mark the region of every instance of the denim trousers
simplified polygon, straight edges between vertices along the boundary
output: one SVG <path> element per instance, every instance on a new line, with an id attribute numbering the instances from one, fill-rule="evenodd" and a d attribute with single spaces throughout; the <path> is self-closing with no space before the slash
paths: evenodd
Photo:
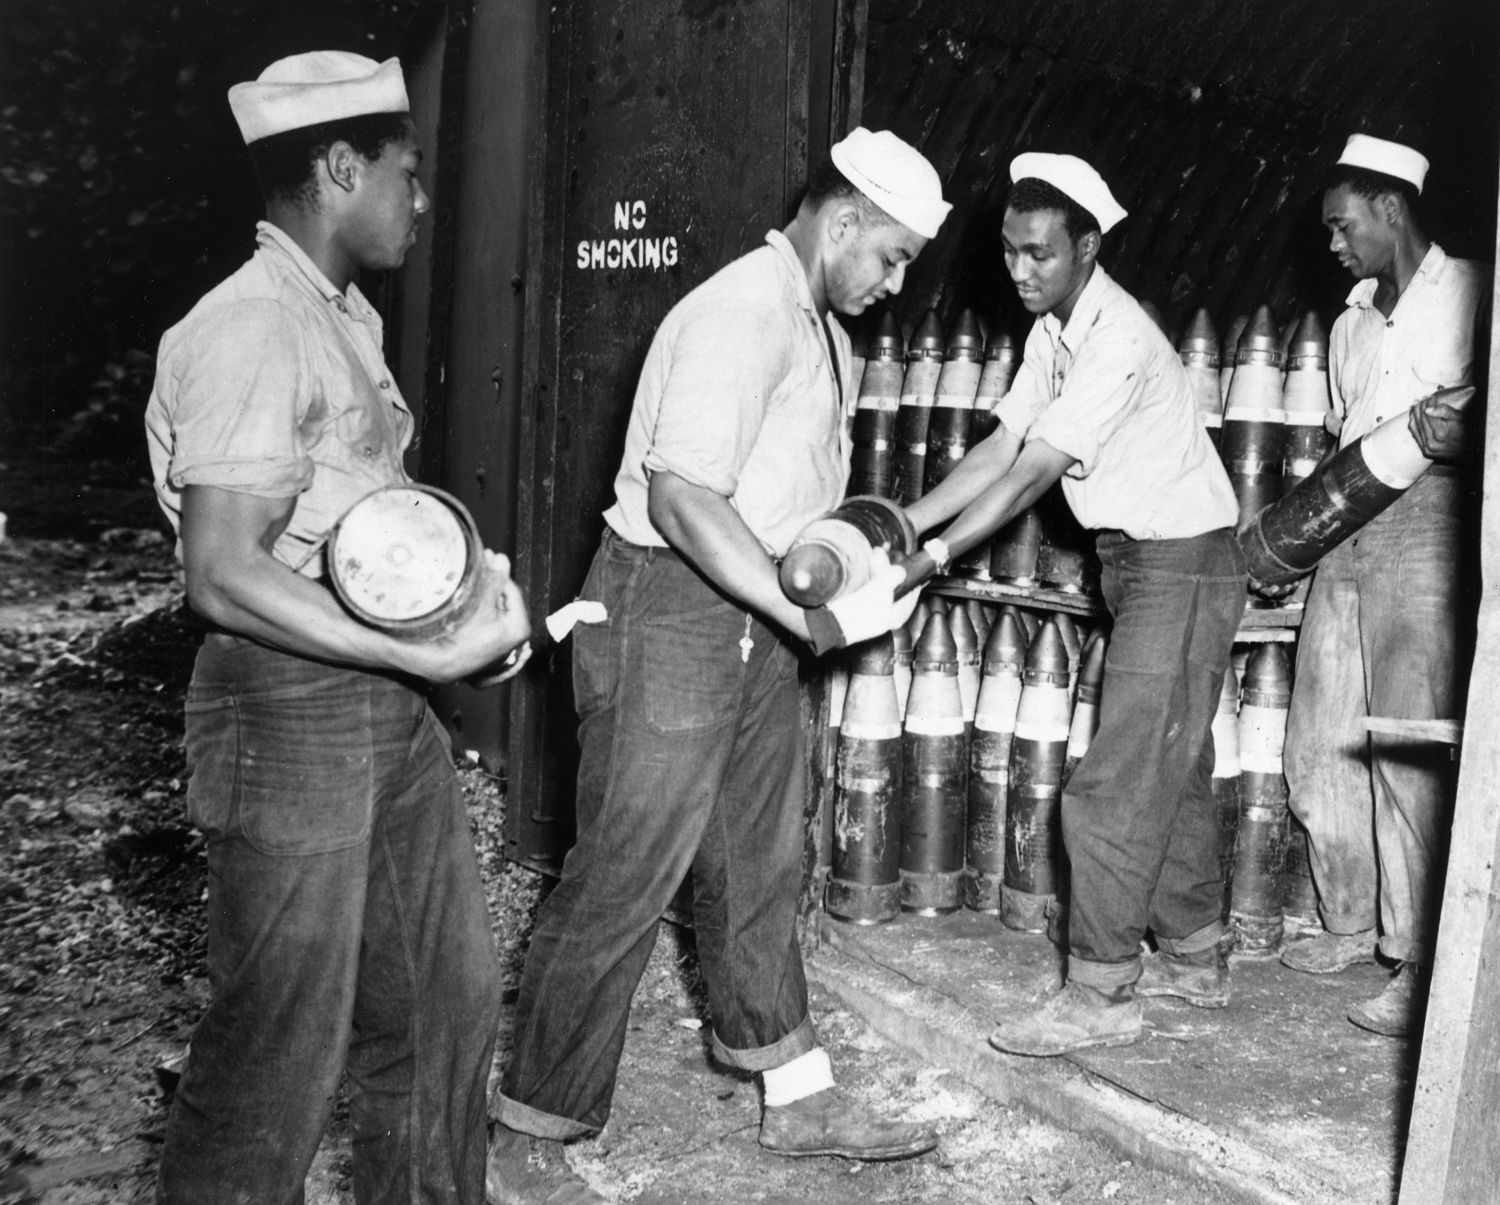
<path id="1" fill-rule="evenodd" d="M 1468 524 L 1478 513 L 1478 497 L 1463 478 L 1432 469 L 1388 509 L 1327 555 L 1314 573 L 1301 630 L 1285 757 L 1291 809 L 1307 829 L 1311 864 L 1324 928 L 1343 935 L 1380 927 L 1380 951 L 1392 960 L 1428 964 L 1435 939 L 1456 778 L 1448 746 L 1362 730 L 1361 717 L 1462 719 L 1477 603 L 1467 564 L 1475 550 Z"/>
<path id="2" fill-rule="evenodd" d="M 542 1137 L 568 1138 L 600 1130 L 607 1121 L 632 998 L 655 942 L 660 917 L 691 869 L 692 907 L 698 957 L 707 989 L 714 1054 L 727 1065 L 756 1072 L 782 1065 L 816 1046 L 795 926 L 801 879 L 806 768 L 797 657 L 787 639 L 726 598 L 669 549 L 636 547 L 607 531 L 581 596 L 605 604 L 608 622 L 575 628 L 573 669 L 581 754 L 577 785 L 577 842 L 565 858 L 559 883 L 544 903 L 531 939 L 517 1006 L 513 1053 L 495 1101 L 494 1114 L 507 1125 Z"/>
<path id="3" fill-rule="evenodd" d="M 301 1205 L 305 1178 L 347 1070 L 354 1157 L 354 1195 L 360 1205 L 482 1205 L 486 1138 L 486 1084 L 500 1010 L 499 970 L 468 820 L 444 733 L 419 692 L 392 678 L 308 661 L 230 635 L 212 634 L 199 653 L 187 700 L 188 808 L 208 842 L 208 967 L 213 999 L 192 1037 L 188 1061 L 170 1112 L 157 1197 L 173 1205 Z"/>
<path id="4" fill-rule="evenodd" d="M 1218 825 L 1211 784 L 1214 753 L 1211 729 L 1232 644 L 1245 604 L 1245 561 L 1228 528 L 1189 538 L 1144 541 L 1106 532 L 1097 537 L 1104 598 L 1113 621 L 1107 648 L 1097 735 L 1063 791 L 1061 815 L 1065 851 L 1070 863 L 1069 978 L 1104 990 L 1134 982 L 1140 971 L 1140 943 L 1149 929 L 1168 952 L 1189 953 L 1210 947 L 1221 935 L 1222 880 L 1217 850 Z"/>

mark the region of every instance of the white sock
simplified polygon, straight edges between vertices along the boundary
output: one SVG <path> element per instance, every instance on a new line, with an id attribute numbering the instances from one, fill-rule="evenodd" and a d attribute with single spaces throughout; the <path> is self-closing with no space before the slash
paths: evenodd
<path id="1" fill-rule="evenodd" d="M 820 1047 L 809 1051 L 787 1063 L 763 1072 L 764 1104 L 768 1107 L 781 1107 L 834 1086 L 829 1055 Z"/>

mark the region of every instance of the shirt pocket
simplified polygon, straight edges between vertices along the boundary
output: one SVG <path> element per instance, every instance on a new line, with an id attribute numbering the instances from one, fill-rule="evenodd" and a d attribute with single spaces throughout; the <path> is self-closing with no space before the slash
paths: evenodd
<path id="1" fill-rule="evenodd" d="M 1454 324 L 1434 324 L 1433 329 L 1423 331 L 1423 337 L 1413 349 L 1409 369 L 1418 397 L 1425 397 L 1442 388 L 1468 383 L 1472 378 L 1473 350 L 1471 331 Z"/>

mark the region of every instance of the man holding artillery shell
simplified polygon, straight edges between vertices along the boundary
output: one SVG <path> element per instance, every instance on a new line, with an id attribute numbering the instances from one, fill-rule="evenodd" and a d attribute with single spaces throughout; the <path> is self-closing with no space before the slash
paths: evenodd
<path id="1" fill-rule="evenodd" d="M 1101 236 L 1126 215 L 1095 170 L 1074 156 L 1028 153 L 1016 158 L 1002 232 L 1006 265 L 1024 307 L 1036 316 L 1013 387 L 995 410 L 1001 427 L 960 461 L 941 485 L 907 509 L 919 532 L 954 519 L 909 565 L 912 582 L 996 532 L 1058 480 L 1080 523 L 1096 530 L 1104 598 L 1112 617 L 1097 735 L 1062 793 L 1062 836 L 1071 865 L 1067 982 L 1034 1013 L 1001 1023 L 989 1040 L 1002 1051 L 1040 1056 L 1136 1041 L 1143 1029 L 1139 994 L 1169 994 L 1205 1008 L 1227 1004 L 1230 981 L 1223 951 L 1217 821 L 1210 780 L 1213 758 L 1210 730 L 1244 601 L 1244 559 L 1232 535 L 1238 506 L 1219 458 L 1196 416 L 1190 388 L 1178 354 L 1148 315 L 1097 263 Z M 1144 966 L 1139 945 L 1149 929 L 1159 949 Z"/>
<path id="2" fill-rule="evenodd" d="M 1324 931 L 1286 947 L 1281 960 L 1295 970 L 1324 975 L 1383 956 L 1398 968 L 1382 994 L 1349 1010 L 1350 1021 L 1373 1032 L 1400 1036 L 1420 1029 L 1441 893 L 1453 783 L 1448 748 L 1405 737 L 1368 734 L 1360 727 L 1363 716 L 1451 719 L 1461 715 L 1476 603 L 1466 566 L 1472 562 L 1469 518 L 1477 515 L 1477 488 L 1459 459 L 1472 449 L 1468 426 L 1451 390 L 1474 383 L 1477 321 L 1490 285 L 1486 266 L 1449 257 L 1425 235 L 1416 209 L 1429 162 L 1410 146 L 1358 133 L 1350 137 L 1324 192 L 1321 215 L 1340 263 L 1359 280 L 1330 335 L 1330 384 L 1342 458 L 1357 444 L 1375 478 L 1368 493 L 1384 513 L 1356 515 L 1352 534 L 1319 561 L 1309 594 L 1299 644 L 1284 759 L 1292 811 L 1305 826 Z M 1383 471 L 1371 448 L 1387 433 L 1414 444 L 1415 469 L 1402 476 Z M 1329 525 L 1330 515 L 1316 515 L 1305 526 L 1309 532 Z"/>
<path id="3" fill-rule="evenodd" d="M 158 499 L 178 534 L 189 602 L 209 625 L 187 698 L 188 810 L 208 841 L 208 959 L 213 998 L 195 1033 L 169 1117 L 157 1196 L 170 1205 L 302 1201 L 304 1179 L 347 1071 L 353 1133 L 355 1194 L 361 1201 L 482 1203 L 486 1149 L 485 1092 L 500 1007 L 499 970 L 469 824 L 446 737 L 426 700 L 426 683 L 454 681 L 499 662 L 529 637 L 528 616 L 505 557 L 486 552 L 469 617 L 427 640 L 402 639 L 354 620 L 328 587 L 325 547 L 338 518 L 372 492 L 407 481 L 401 460 L 414 424 L 382 356 L 380 319 L 354 282 L 358 272 L 399 267 L 428 206 L 400 63 L 325 50 L 284 58 L 229 94 L 267 205 L 254 256 L 164 335 L 146 421 Z"/>

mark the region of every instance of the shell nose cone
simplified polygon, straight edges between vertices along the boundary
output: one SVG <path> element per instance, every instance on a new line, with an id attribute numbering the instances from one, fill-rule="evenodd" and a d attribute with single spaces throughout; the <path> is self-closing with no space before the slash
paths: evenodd
<path id="1" fill-rule="evenodd" d="M 788 599 L 803 607 L 820 606 L 837 596 L 844 583 L 845 574 L 842 562 L 834 550 L 822 544 L 810 542 L 791 549 L 783 560 L 779 574 L 781 586 Z"/>
<path id="2" fill-rule="evenodd" d="M 1032 640 L 1025 660 L 1025 670 L 1033 672 L 1067 675 L 1070 669 L 1069 653 L 1062 634 L 1053 618 L 1049 616 L 1038 630 Z"/>
<path id="3" fill-rule="evenodd" d="M 1206 309 L 1199 307 L 1179 345 L 1179 352 L 1217 356 L 1219 352 L 1219 340 L 1211 319 Z"/>
<path id="4" fill-rule="evenodd" d="M 1026 651 L 1026 641 L 1020 621 L 1011 610 L 1005 609 L 997 618 L 991 629 L 984 653 L 986 668 L 1006 666 L 1018 671 L 1024 666 Z"/>
<path id="5" fill-rule="evenodd" d="M 942 359 L 945 344 L 942 326 L 935 309 L 931 309 L 925 315 L 914 333 L 909 350 L 911 356 L 923 355 L 928 358 Z"/>
<path id="6" fill-rule="evenodd" d="M 929 616 L 915 647 L 914 656 L 914 670 L 956 672 L 958 652 L 946 613 L 934 610 Z"/>
<path id="7" fill-rule="evenodd" d="M 1280 332 L 1268 305 L 1262 305 L 1257 309 L 1240 336 L 1237 347 L 1236 364 L 1262 363 L 1275 365 L 1281 363 L 1281 349 Z"/>
<path id="8" fill-rule="evenodd" d="M 984 338 L 979 324 L 972 310 L 966 308 L 962 312 L 952 331 L 948 334 L 946 354 L 949 359 L 962 358 L 977 360 L 981 358 L 984 344 Z"/>
<path id="9" fill-rule="evenodd" d="M 1308 358 L 1319 359 L 1326 359 L 1328 352 L 1328 335 L 1318 314 L 1310 309 L 1301 319 L 1292 337 L 1289 347 L 1288 354 L 1291 361 Z"/>
<path id="10" fill-rule="evenodd" d="M 904 355 L 904 340 L 899 321 L 893 311 L 886 309 L 882 313 L 874 335 L 871 347 L 871 358 L 900 360 Z"/>
<path id="11" fill-rule="evenodd" d="M 1098 687 L 1103 679 L 1107 643 L 1101 631 L 1095 630 L 1090 636 L 1082 651 L 1079 675 L 1079 687 Z"/>
<path id="12" fill-rule="evenodd" d="M 1267 696 L 1284 696 L 1290 698 L 1290 664 L 1279 643 L 1266 643 L 1256 647 L 1247 660 L 1242 685 L 1243 693 Z"/>

